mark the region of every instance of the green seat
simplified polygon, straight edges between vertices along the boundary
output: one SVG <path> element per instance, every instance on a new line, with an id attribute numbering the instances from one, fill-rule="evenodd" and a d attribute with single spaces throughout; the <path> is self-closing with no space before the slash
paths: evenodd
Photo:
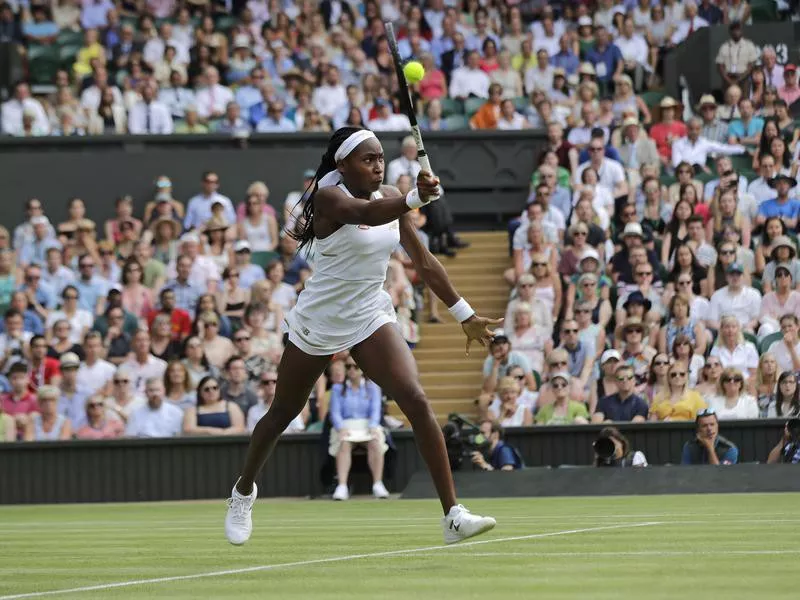
<path id="1" fill-rule="evenodd" d="M 513 100 L 516 110 L 521 111 L 525 110 L 529 106 L 529 101 L 527 97 L 523 96 L 513 98 Z"/>
<path id="2" fill-rule="evenodd" d="M 81 44 L 72 44 L 61 46 L 58 51 L 59 55 L 59 62 L 61 66 L 69 70 L 70 71 L 75 62 L 77 55 L 81 48 Z"/>
<path id="3" fill-rule="evenodd" d="M 773 0 L 751 0 L 750 5 L 752 18 L 754 23 L 761 23 L 779 21 L 779 16 L 777 10 L 777 3 Z"/>
<path id="4" fill-rule="evenodd" d="M 771 346 L 776 342 L 783 339 L 783 334 L 779 331 L 768 335 L 761 341 L 759 348 L 759 354 L 762 354 L 768 351 Z"/>
<path id="5" fill-rule="evenodd" d="M 660 91 L 647 91 L 640 94 L 641 98 L 648 107 L 648 108 L 652 108 L 656 106 L 660 103 L 663 98 L 667 96 L 666 92 Z"/>
<path id="6" fill-rule="evenodd" d="M 260 266 L 265 269 L 270 262 L 279 258 L 279 253 L 275 252 L 267 251 L 261 251 L 259 252 L 253 252 L 251 258 L 252 263 Z"/>
<path id="7" fill-rule="evenodd" d="M 322 421 L 318 421 L 311 424 L 306 427 L 305 432 L 308 433 L 321 433 L 323 430 L 324 424 Z"/>
<path id="8" fill-rule="evenodd" d="M 442 108 L 442 113 L 444 117 L 463 114 L 463 106 L 460 100 L 449 98 L 441 98 L 440 101 Z"/>
<path id="9" fill-rule="evenodd" d="M 758 277 L 752 277 L 751 284 L 751 286 L 755 289 L 761 294 L 763 295 L 763 289 L 762 280 Z"/>
<path id="10" fill-rule="evenodd" d="M 59 46 L 71 45 L 75 44 L 82 45 L 84 35 L 82 31 L 76 31 L 65 29 L 60 31 L 55 42 Z"/>
<path id="11" fill-rule="evenodd" d="M 759 345 L 756 336 L 752 333 L 748 332 L 744 332 L 743 334 L 745 341 L 750 342 L 751 342 L 757 349 Z"/>
<path id="12" fill-rule="evenodd" d="M 38 45 L 30 45 L 28 51 L 28 67 L 30 83 L 37 85 L 49 85 L 53 83 L 56 74 L 60 66 L 58 49 L 54 46 Z"/>
<path id="13" fill-rule="evenodd" d="M 482 105 L 486 103 L 486 99 L 480 98 L 467 98 L 465 102 L 465 113 L 467 117 L 471 117 L 479 110 Z"/>
<path id="14" fill-rule="evenodd" d="M 540 390 L 542 383 L 542 379 L 541 375 L 538 371 L 534 370 L 533 369 L 532 373 L 534 377 L 537 391 Z"/>
<path id="15" fill-rule="evenodd" d="M 138 17 L 132 16 L 120 16 L 120 25 L 129 25 L 135 29 L 133 30 L 138 30 L 138 21 L 139 21 Z"/>
<path id="16" fill-rule="evenodd" d="M 466 116 L 458 114 L 454 114 L 445 118 L 445 121 L 447 130 L 457 130 L 464 129 L 468 128 L 468 120 Z"/>
<path id="17" fill-rule="evenodd" d="M 223 33 L 226 33 L 232 29 L 238 22 L 238 18 L 234 16 L 228 15 L 221 15 L 216 18 L 215 23 L 215 29 Z"/>

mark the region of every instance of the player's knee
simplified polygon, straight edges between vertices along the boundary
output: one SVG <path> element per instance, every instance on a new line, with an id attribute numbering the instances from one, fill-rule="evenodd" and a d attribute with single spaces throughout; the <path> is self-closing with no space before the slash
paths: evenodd
<path id="1" fill-rule="evenodd" d="M 432 414 L 432 410 L 425 394 L 421 386 L 414 386 L 408 390 L 403 396 L 402 407 L 407 417 L 411 420 L 427 416 L 428 414 Z"/>

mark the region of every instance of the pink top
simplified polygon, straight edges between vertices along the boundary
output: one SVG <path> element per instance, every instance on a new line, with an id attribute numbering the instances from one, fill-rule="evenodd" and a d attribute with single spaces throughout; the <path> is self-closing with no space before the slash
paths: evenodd
<path id="1" fill-rule="evenodd" d="M 785 86 L 781 86 L 778 90 L 778 96 L 782 99 L 790 106 L 796 101 L 800 98 L 800 86 L 797 86 L 791 89 L 790 89 Z"/>
<path id="2" fill-rule="evenodd" d="M 124 432 L 124 426 L 120 421 L 113 419 L 106 419 L 100 428 L 95 428 L 87 424 L 78 429 L 75 435 L 77 439 L 87 439 L 91 440 L 106 439 L 114 439 L 122 436 Z"/>
<path id="3" fill-rule="evenodd" d="M 773 291 L 768 293 L 763 297 L 761 305 L 761 316 L 769 316 L 777 320 L 785 314 L 793 314 L 800 318 L 800 295 L 797 291 L 791 290 L 785 304 L 781 305 L 775 292 Z"/>
<path id="4" fill-rule="evenodd" d="M 138 317 L 143 318 L 154 308 L 152 302 L 150 291 L 142 285 L 138 290 L 130 288 L 123 288 L 121 294 L 123 307 L 128 311 Z"/>
<path id="5" fill-rule="evenodd" d="M 4 412 L 12 416 L 20 414 L 29 414 L 39 412 L 39 408 L 37 399 L 35 395 L 30 393 L 26 394 L 18 401 L 14 401 L 10 392 L 2 395 L 2 408 Z"/>
<path id="6" fill-rule="evenodd" d="M 447 83 L 443 72 L 437 69 L 427 73 L 423 80 L 419 82 L 419 92 L 423 99 L 428 100 L 441 98 L 445 96 L 447 92 Z"/>
<path id="7" fill-rule="evenodd" d="M 240 202 L 237 206 L 236 210 L 237 222 L 241 222 L 245 218 L 246 214 L 246 202 Z M 268 202 L 264 204 L 263 212 L 266 214 L 271 215 L 277 219 L 277 214 L 275 210 Z"/>

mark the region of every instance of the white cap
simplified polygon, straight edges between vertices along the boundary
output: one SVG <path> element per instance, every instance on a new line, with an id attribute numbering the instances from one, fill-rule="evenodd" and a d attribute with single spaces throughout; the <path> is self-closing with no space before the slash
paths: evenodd
<path id="1" fill-rule="evenodd" d="M 569 384 L 571 380 L 570 374 L 566 371 L 559 371 L 551 374 L 550 379 L 551 382 L 558 378 L 564 379 L 567 384 Z"/>
<path id="2" fill-rule="evenodd" d="M 614 349 L 610 349 L 605 351 L 604 351 L 601 357 L 601 362 L 600 360 L 601 365 L 605 364 L 609 360 L 615 359 L 621 362 L 621 356 L 620 352 Z"/>
<path id="3" fill-rule="evenodd" d="M 251 246 L 247 240 L 238 240 L 234 246 L 234 250 L 236 253 L 244 251 L 251 251 Z"/>
<path id="4" fill-rule="evenodd" d="M 48 225 L 50 222 L 46 216 L 42 215 L 38 215 L 31 218 L 30 221 L 31 225 Z"/>
<path id="5" fill-rule="evenodd" d="M 591 17 L 585 15 L 578 18 L 578 25 L 581 26 L 591 26 L 593 23 Z"/>
<path id="6" fill-rule="evenodd" d="M 637 222 L 631 222 L 626 224 L 623 233 L 623 238 L 629 236 L 636 236 L 642 238 L 644 238 L 643 230 L 641 225 Z"/>
<path id="7" fill-rule="evenodd" d="M 588 258 L 593 258 L 599 263 L 600 261 L 599 254 L 594 247 L 588 246 L 584 251 L 581 257 L 580 262 Z"/>
<path id="8" fill-rule="evenodd" d="M 187 232 L 180 237 L 180 243 L 200 243 L 200 238 L 196 233 L 192 232 Z"/>

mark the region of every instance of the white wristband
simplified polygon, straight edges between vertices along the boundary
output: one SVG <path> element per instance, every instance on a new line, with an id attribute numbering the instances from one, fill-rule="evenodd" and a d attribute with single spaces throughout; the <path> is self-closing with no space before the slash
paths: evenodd
<path id="1" fill-rule="evenodd" d="M 455 304 L 447 309 L 453 317 L 460 323 L 465 321 L 475 314 L 475 312 L 465 299 L 460 298 L 456 304 Z"/>
<path id="2" fill-rule="evenodd" d="M 418 209 L 427 204 L 429 202 L 423 200 L 419 195 L 418 190 L 414 188 L 407 194 L 405 200 L 408 207 L 413 210 Z"/>

